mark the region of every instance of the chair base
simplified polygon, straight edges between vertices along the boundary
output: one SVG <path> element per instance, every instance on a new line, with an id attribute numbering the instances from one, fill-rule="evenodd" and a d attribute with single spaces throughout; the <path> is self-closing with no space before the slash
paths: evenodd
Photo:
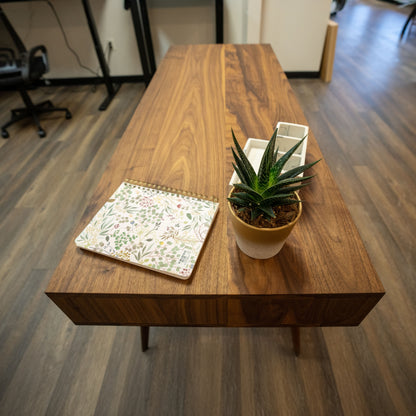
<path id="1" fill-rule="evenodd" d="M 50 100 L 45 101 L 38 104 L 34 104 L 30 98 L 26 90 L 19 90 L 26 107 L 11 110 L 12 117 L 10 121 L 4 124 L 1 128 L 1 134 L 3 138 L 8 138 L 9 136 L 7 129 L 9 126 L 17 122 L 26 118 L 31 117 L 34 121 L 38 129 L 38 135 L 42 138 L 46 136 L 45 130 L 41 127 L 38 116 L 43 113 L 47 113 L 56 111 L 60 111 L 65 112 L 65 118 L 69 119 L 73 118 L 70 112 L 67 108 L 54 107 Z"/>

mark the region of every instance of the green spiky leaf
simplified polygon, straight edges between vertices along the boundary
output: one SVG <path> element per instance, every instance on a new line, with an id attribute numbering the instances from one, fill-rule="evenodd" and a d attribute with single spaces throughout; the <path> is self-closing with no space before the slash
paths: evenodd
<path id="1" fill-rule="evenodd" d="M 298 175 L 302 173 L 306 170 L 313 166 L 321 160 L 317 160 L 317 161 L 304 165 L 294 168 L 280 175 L 279 180 L 279 181 L 282 180 L 289 178 L 294 178 L 298 176 Z"/>
<path id="2" fill-rule="evenodd" d="M 259 189 L 264 190 L 269 186 L 270 175 L 273 164 L 274 158 L 274 151 L 277 132 L 277 128 L 273 134 L 263 154 L 259 168 L 258 173 L 258 181 Z"/>
<path id="3" fill-rule="evenodd" d="M 299 177 L 299 175 L 317 163 L 319 160 L 308 164 L 291 169 L 284 173 L 282 173 L 283 168 L 290 158 L 296 151 L 305 139 L 305 137 L 301 140 L 278 159 L 279 155 L 276 145 L 277 130 L 275 130 L 266 148 L 257 174 L 237 140 L 232 129 L 232 135 L 235 147 L 232 151 L 235 163 L 233 165 L 236 172 L 241 182 L 234 185 L 235 190 L 228 200 L 237 206 L 240 211 L 249 211 L 252 221 L 261 216 L 268 220 L 275 217 L 274 209 L 280 206 L 300 203 L 295 192 L 308 185 L 313 176 Z"/>
<path id="4" fill-rule="evenodd" d="M 234 144 L 237 150 L 238 156 L 232 148 L 234 159 L 239 168 L 241 173 L 244 177 L 246 179 L 245 183 L 250 186 L 254 186 L 257 181 L 257 176 L 254 169 L 251 164 L 237 140 L 234 133 L 232 129 L 232 133 Z"/>
<path id="5" fill-rule="evenodd" d="M 285 165 L 288 161 L 289 159 L 295 152 L 303 142 L 305 140 L 306 136 L 304 136 L 300 141 L 291 148 L 284 154 L 278 159 L 271 169 L 270 176 L 270 180 L 271 184 L 274 184 L 276 180 L 278 180 Z"/>
<path id="6" fill-rule="evenodd" d="M 276 216 L 272 207 L 270 206 L 261 206 L 263 207 L 258 207 L 258 210 L 262 212 L 265 217 L 265 218 L 269 219 L 270 218 L 275 218 Z"/>
<path id="7" fill-rule="evenodd" d="M 241 190 L 246 192 L 252 195 L 258 199 L 256 200 L 260 200 L 263 198 L 262 194 L 261 194 L 247 185 L 242 183 L 240 184 L 235 184 L 234 186 L 237 190 Z"/>

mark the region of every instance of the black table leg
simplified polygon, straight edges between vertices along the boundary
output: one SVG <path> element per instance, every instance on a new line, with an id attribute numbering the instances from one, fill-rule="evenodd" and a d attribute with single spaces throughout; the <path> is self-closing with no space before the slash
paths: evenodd
<path id="1" fill-rule="evenodd" d="M 293 348 L 296 356 L 299 356 L 300 354 L 300 328 L 298 327 L 291 327 L 292 337 Z"/>
<path id="2" fill-rule="evenodd" d="M 147 0 L 140 0 L 140 9 L 142 20 L 143 28 L 145 39 L 147 46 L 147 51 L 149 63 L 150 70 L 152 77 L 156 70 L 156 65 L 155 61 L 153 44 L 152 39 L 148 14 L 147 5 Z"/>
<path id="3" fill-rule="evenodd" d="M 155 65 L 153 47 L 150 31 L 149 22 L 147 11 L 146 0 L 130 0 L 125 3 L 125 8 L 130 8 L 132 16 L 132 20 L 136 38 L 136 40 L 140 57 L 145 81 L 147 86 L 150 82 L 155 70 Z"/>
<path id="4" fill-rule="evenodd" d="M 215 5 L 216 25 L 216 43 L 218 44 L 222 44 L 223 42 L 223 0 L 215 0 Z"/>
<path id="5" fill-rule="evenodd" d="M 146 0 L 125 0 L 125 9 L 131 8 L 131 11 L 133 24 L 144 75 L 146 85 L 149 84 L 156 70 L 156 66 L 148 12 Z M 216 43 L 223 43 L 223 0 L 215 0 L 216 36 Z"/>
<path id="6" fill-rule="evenodd" d="M 141 331 L 141 337 L 142 351 L 144 352 L 148 349 L 149 331 L 149 326 L 142 326 L 140 327 Z"/>
<path id="7" fill-rule="evenodd" d="M 102 47 L 96 27 L 95 23 L 89 2 L 89 0 L 82 0 L 82 2 L 87 20 L 89 29 L 91 34 L 96 52 L 103 75 L 105 85 L 106 85 L 108 95 L 99 108 L 100 111 L 105 111 L 111 101 L 116 94 L 120 87 L 120 84 L 113 85 Z"/>

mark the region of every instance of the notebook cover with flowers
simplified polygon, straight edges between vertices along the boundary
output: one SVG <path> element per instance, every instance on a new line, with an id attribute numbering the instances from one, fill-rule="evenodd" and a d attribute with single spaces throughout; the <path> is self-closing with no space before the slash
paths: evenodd
<path id="1" fill-rule="evenodd" d="M 218 210 L 218 203 L 215 198 L 208 199 L 202 196 L 163 187 L 126 179 L 97 213 L 87 226 L 75 240 L 76 245 L 81 248 L 182 279 L 188 279 L 191 275 L 214 219 Z"/>

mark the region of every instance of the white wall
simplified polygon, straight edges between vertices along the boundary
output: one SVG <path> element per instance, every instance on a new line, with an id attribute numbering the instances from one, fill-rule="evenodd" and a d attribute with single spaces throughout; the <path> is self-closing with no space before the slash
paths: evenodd
<path id="1" fill-rule="evenodd" d="M 285 71 L 319 71 L 327 27 L 330 11 L 331 0 L 263 0 L 262 11 L 260 42 L 267 43 L 271 43 L 275 53 Z"/>
<path id="2" fill-rule="evenodd" d="M 48 50 L 51 70 L 47 77 L 51 78 L 95 76 L 88 71 L 80 67 L 76 59 L 66 45 L 55 16 L 46 2 L 34 2 L 8 3 L 2 5 L 10 20 L 17 30 L 27 47 L 34 46 L 38 44 L 45 44 Z M 115 47 L 110 59 L 110 70 L 113 75 L 134 75 L 142 73 L 130 12 L 123 9 L 123 0 L 90 0 L 100 37 L 104 48 L 107 40 L 112 40 Z M 70 46 L 76 51 L 84 65 L 91 68 L 95 72 L 99 70 L 99 64 L 97 59 L 81 1 L 77 0 L 51 0 L 62 23 Z"/>
<path id="3" fill-rule="evenodd" d="M 271 43 L 285 71 L 318 71 L 327 23 L 329 16 L 330 0 L 224 0 L 224 40 L 228 43 Z M 171 44 L 215 43 L 215 9 L 213 0 L 148 0 L 149 14 L 152 32 L 156 61 L 160 61 Z M 44 43 L 48 48 L 51 68 L 48 78 L 55 78 L 94 76 L 89 71 L 81 68 L 65 43 L 54 14 L 46 2 L 35 2 L 7 3 L 2 5 L 12 23 L 16 28 L 28 47 Z M 130 12 L 123 9 L 123 0 L 90 0 L 97 26 L 107 56 L 106 44 L 111 40 L 114 46 L 109 62 L 111 75 L 136 75 L 142 73 Z M 83 10 L 81 0 L 51 0 L 61 20 L 71 47 L 77 52 L 82 63 L 97 72 L 99 67 Z"/>

